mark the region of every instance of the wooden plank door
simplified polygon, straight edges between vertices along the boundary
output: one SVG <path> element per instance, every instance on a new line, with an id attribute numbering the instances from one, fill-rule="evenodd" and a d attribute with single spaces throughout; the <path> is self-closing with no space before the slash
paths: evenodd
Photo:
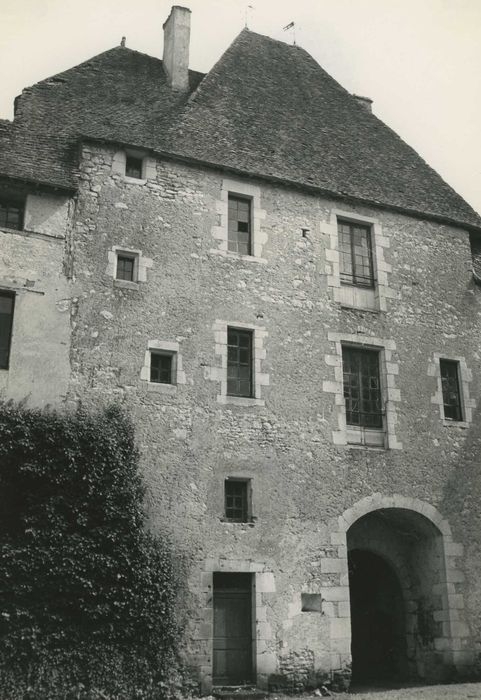
<path id="1" fill-rule="evenodd" d="M 253 677 L 253 669 L 252 656 L 253 652 L 252 635 L 252 578 L 251 574 L 235 573 L 214 573 L 214 629 L 213 652 L 213 685 L 242 685 L 252 683 Z"/>

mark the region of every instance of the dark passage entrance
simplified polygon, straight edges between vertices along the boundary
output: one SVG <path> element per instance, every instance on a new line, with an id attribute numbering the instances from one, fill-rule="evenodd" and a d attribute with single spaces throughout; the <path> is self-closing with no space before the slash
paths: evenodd
<path id="1" fill-rule="evenodd" d="M 383 685 L 403 680 L 406 676 L 407 669 L 404 607 L 401 587 L 398 578 L 391 566 L 381 557 L 369 551 L 355 549 L 349 552 L 349 575 L 352 634 L 352 682 L 356 684 Z"/>
<path id="2" fill-rule="evenodd" d="M 213 685 L 240 685 L 252 683 L 253 679 L 253 659 L 252 596 L 252 575 L 244 573 L 217 573 L 213 574 L 214 596 L 214 629 L 213 652 Z"/>

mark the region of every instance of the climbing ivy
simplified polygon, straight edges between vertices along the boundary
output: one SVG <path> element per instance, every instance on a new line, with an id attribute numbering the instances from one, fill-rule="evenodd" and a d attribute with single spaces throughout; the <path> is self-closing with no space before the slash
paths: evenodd
<path id="1" fill-rule="evenodd" d="M 169 543 L 147 533 L 144 522 L 143 495 L 133 428 L 128 418 L 115 406 L 92 415 L 81 409 L 69 415 L 49 410 L 33 410 L 11 402 L 0 405 L 0 697 L 10 700 L 17 698 L 98 698 L 167 698 L 174 688 L 172 669 L 176 668 L 176 650 L 180 632 L 174 612 L 179 577 Z"/>

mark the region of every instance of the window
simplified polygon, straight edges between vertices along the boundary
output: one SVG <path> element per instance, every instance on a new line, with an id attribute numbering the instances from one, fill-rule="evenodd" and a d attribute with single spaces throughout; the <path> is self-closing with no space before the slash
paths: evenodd
<path id="1" fill-rule="evenodd" d="M 444 411 L 444 416 L 446 420 L 463 421 L 461 402 L 461 397 L 458 372 L 459 362 L 440 358 L 440 369 Z"/>
<path id="2" fill-rule="evenodd" d="M 227 479 L 225 482 L 225 519 L 235 522 L 248 522 L 250 518 L 250 495 L 249 480 L 245 479 Z"/>
<path id="3" fill-rule="evenodd" d="M 117 259 L 116 279 L 128 281 L 135 281 L 134 273 L 135 267 L 135 256 L 124 254 L 118 254 Z"/>
<path id="4" fill-rule="evenodd" d="M 322 613 L 322 598 L 321 594 L 305 593 L 301 593 L 301 612 L 311 612 Z"/>
<path id="5" fill-rule="evenodd" d="M 150 371 L 150 381 L 154 383 L 169 384 L 174 384 L 174 360 L 175 356 L 173 353 L 159 352 L 151 352 Z"/>
<path id="6" fill-rule="evenodd" d="M 473 234 L 470 234 L 471 257 L 472 259 L 473 271 L 475 279 L 478 283 L 481 283 L 481 236 Z"/>
<path id="7" fill-rule="evenodd" d="M 0 200 L 0 226 L 12 229 L 21 230 L 23 229 L 23 225 L 24 205 L 18 201 Z"/>
<path id="8" fill-rule="evenodd" d="M 369 350 L 343 346 L 342 350 L 343 368 L 343 382 L 346 411 L 346 421 L 348 425 L 374 429 L 383 429 L 382 399 L 379 366 L 379 351 Z"/>
<path id="9" fill-rule="evenodd" d="M 138 179 L 142 179 L 143 159 L 138 157 L 127 155 L 126 158 L 126 163 L 125 174 L 129 177 Z"/>
<path id="10" fill-rule="evenodd" d="M 233 328 L 228 328 L 227 347 L 227 394 L 232 396 L 253 397 L 252 386 L 252 348 L 253 332 L 248 330 L 244 330 Z"/>
<path id="11" fill-rule="evenodd" d="M 373 262 L 371 236 L 371 231 L 369 226 L 351 222 L 339 221 L 338 226 L 340 253 L 340 273 L 341 285 L 353 285 L 359 287 L 374 288 Z"/>
<path id="12" fill-rule="evenodd" d="M 14 293 L 6 292 L 0 292 L 0 369 L 8 369 L 12 330 L 13 317 L 15 296 Z"/>
<path id="13" fill-rule="evenodd" d="M 228 199 L 228 250 L 234 252 L 245 255 L 251 255 L 251 199 L 243 198 L 229 194 Z"/>

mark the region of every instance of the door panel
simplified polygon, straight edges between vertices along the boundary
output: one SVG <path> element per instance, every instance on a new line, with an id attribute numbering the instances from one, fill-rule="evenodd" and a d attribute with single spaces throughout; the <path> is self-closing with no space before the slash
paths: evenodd
<path id="1" fill-rule="evenodd" d="M 239 685 L 252 682 L 253 671 L 252 666 L 252 600 L 251 579 L 250 575 L 234 574 L 223 574 L 218 577 L 214 576 L 214 633 L 213 656 L 213 680 L 215 685 Z"/>

